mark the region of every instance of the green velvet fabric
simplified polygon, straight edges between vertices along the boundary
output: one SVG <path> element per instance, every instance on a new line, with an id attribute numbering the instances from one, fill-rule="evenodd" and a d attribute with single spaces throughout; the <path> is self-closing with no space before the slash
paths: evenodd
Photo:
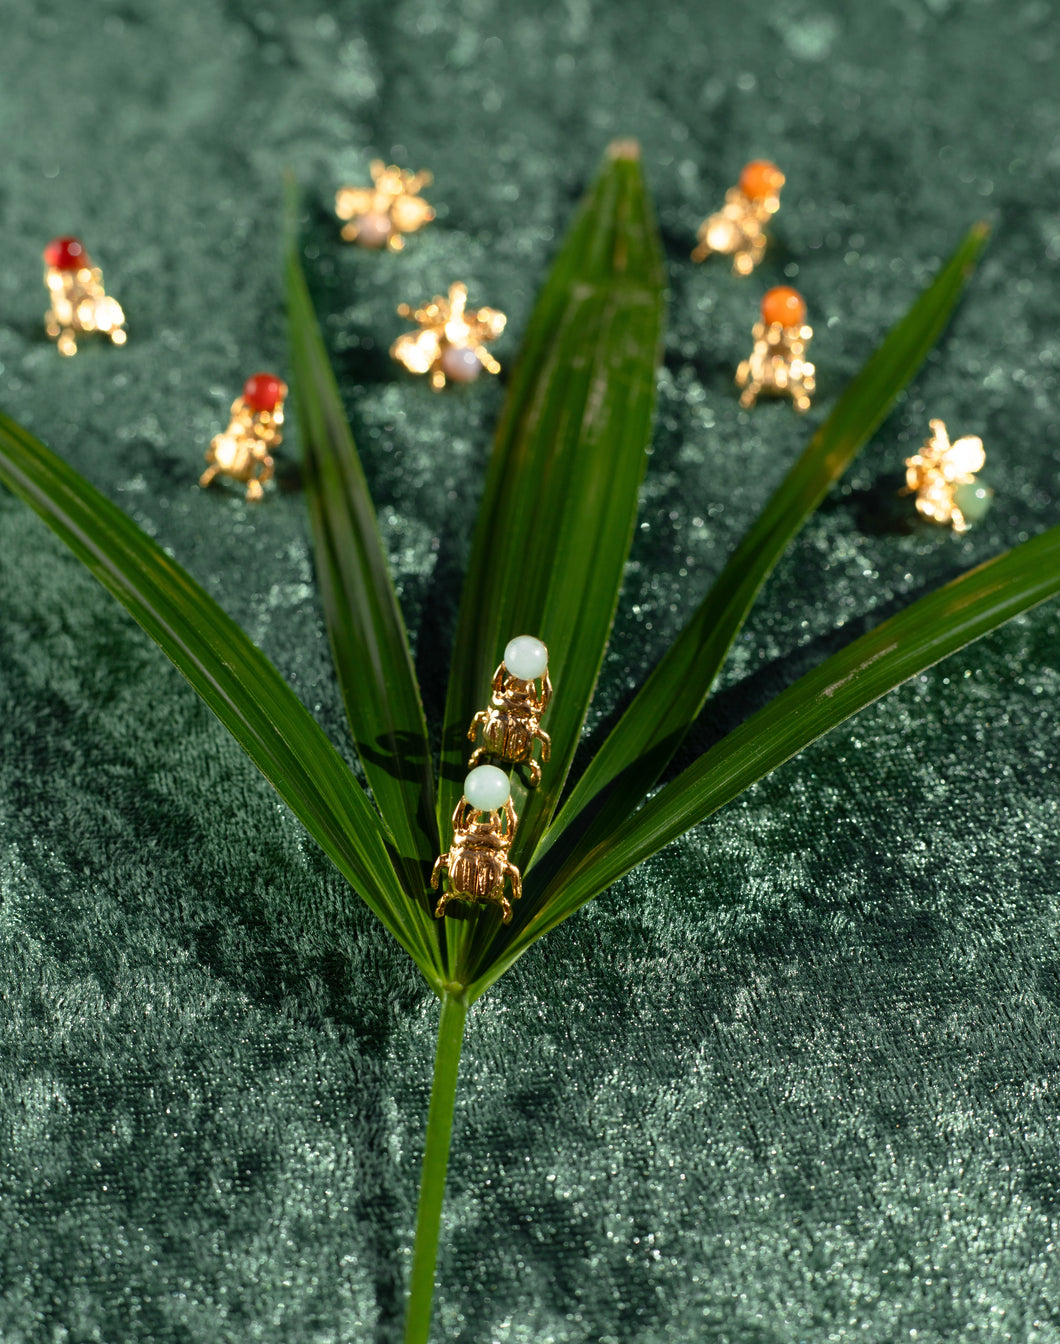
<path id="1" fill-rule="evenodd" d="M 280 169 L 294 167 L 307 199 L 306 258 L 428 688 L 443 685 L 455 599 L 504 377 L 438 396 L 389 364 L 398 302 L 422 300 L 457 278 L 511 318 L 496 353 L 510 367 L 537 285 L 607 141 L 638 135 L 663 228 L 673 289 L 655 443 L 628 580 L 588 731 L 597 733 L 674 634 L 843 385 L 974 218 L 997 228 L 980 276 L 927 369 L 779 566 L 733 654 L 698 740 L 710 740 L 844 640 L 933 585 L 1056 521 L 1060 198 L 1057 193 L 1057 11 L 1039 0 L 550 3 L 140 0 L 43 1 L 5 10 L 0 55 L 4 267 L 0 271 L 1 404 L 123 506 L 200 579 L 274 660 L 343 751 L 351 751 L 330 666 L 289 430 L 280 485 L 256 508 L 229 489 L 197 490 L 203 452 L 248 372 L 286 367 L 279 261 Z M 1033 612 L 887 697 L 636 872 L 533 950 L 470 1014 L 440 1261 L 435 1338 L 465 1344 L 624 1344 L 1060 1340 L 1058 670 L 1060 607 Z M 0 1338 L 7 1344 L 387 1344 L 399 1338 L 437 1011 L 418 976 L 163 657 L 23 505 L 0 496 Z M 966 538 L 915 526 L 893 491 L 930 415 L 985 439 L 995 507 Z M 741 412 L 731 383 L 765 286 L 785 280 L 806 293 L 821 390 L 806 419 L 779 402 Z M 62 360 L 43 335 L 39 250 L 60 232 L 79 233 L 128 316 L 129 343 Z M 329 209 L 335 187 L 364 180 L 375 155 L 434 172 L 437 221 L 396 257 L 343 247 Z M 689 260 L 695 229 L 750 157 L 766 154 L 788 173 L 773 250 L 751 280 Z"/>

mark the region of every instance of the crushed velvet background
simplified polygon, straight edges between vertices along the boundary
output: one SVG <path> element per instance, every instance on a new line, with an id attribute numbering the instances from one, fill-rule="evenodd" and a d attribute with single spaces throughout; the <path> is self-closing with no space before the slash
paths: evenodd
<path id="1" fill-rule="evenodd" d="M 732 656 L 703 732 L 713 736 L 850 636 L 925 589 L 1057 521 L 1060 20 L 1047 0 L 788 0 L 784 4 L 361 2 L 46 0 L 2 12 L 1 403 L 120 504 L 197 576 L 264 648 L 348 755 L 294 473 L 256 509 L 231 491 L 196 489 L 203 452 L 247 372 L 286 368 L 278 250 L 279 170 L 293 166 L 307 195 L 306 257 L 426 681 L 443 678 L 455 594 L 504 379 L 437 397 L 389 365 L 398 301 L 423 299 L 458 277 L 511 316 L 497 355 L 510 366 L 532 301 L 574 204 L 613 135 L 639 135 L 665 238 L 672 284 L 669 333 L 641 523 L 590 730 L 601 723 L 658 656 L 847 380 L 975 217 L 997 226 L 988 257 L 948 336 L 910 393 L 782 561 Z M 439 1271 L 437 1339 L 473 1343 L 1060 1340 L 1058 673 L 1060 606 L 1050 604 L 964 651 L 867 711 L 631 876 L 528 955 L 470 1017 Z M 0 1091 L 0 1338 L 7 1344 L 327 1344 L 398 1339 L 437 1011 L 420 980 L 164 658 L 22 504 L 0 496 Z M 985 438 L 997 502 L 967 538 L 911 527 L 892 493 L 930 414 Z M 730 382 L 765 286 L 787 279 L 808 296 L 821 393 L 804 421 L 783 403 L 741 413 Z M 129 344 L 61 359 L 42 333 L 41 245 L 62 231 L 79 232 L 128 315 Z M 364 180 L 372 155 L 434 170 L 437 221 L 396 258 L 344 248 L 327 213 L 336 185 Z M 750 281 L 688 259 L 696 228 L 749 157 L 767 153 L 788 172 L 774 251 Z"/>

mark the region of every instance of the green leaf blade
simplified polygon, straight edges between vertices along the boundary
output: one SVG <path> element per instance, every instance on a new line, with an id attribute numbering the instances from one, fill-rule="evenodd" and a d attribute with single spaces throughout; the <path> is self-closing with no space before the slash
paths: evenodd
<path id="1" fill-rule="evenodd" d="M 615 827 L 639 804 L 666 767 L 702 709 L 730 647 L 744 623 L 761 588 L 794 537 L 890 411 L 897 396 L 915 374 L 947 323 L 987 241 L 986 225 L 974 225 L 934 279 L 890 332 L 846 390 L 734 553 L 714 586 L 628 707 L 566 799 L 534 859 L 539 859 L 570 824 L 582 829 L 590 811 L 599 827 Z"/>
<path id="2" fill-rule="evenodd" d="M 377 525 L 376 514 L 322 338 L 298 254 L 295 220 L 295 188 L 288 182 L 286 285 L 294 392 L 303 449 L 303 479 L 310 514 L 319 584 L 336 670 L 348 718 L 372 794 L 394 840 L 401 874 L 425 937 L 434 942 L 438 936 L 423 901 L 429 867 L 439 849 L 434 813 L 434 781 L 424 712 L 404 626 Z"/>
<path id="3" fill-rule="evenodd" d="M 547 643 L 555 695 L 542 726 L 552 736 L 552 757 L 536 790 L 516 792 L 521 819 L 513 859 L 528 855 L 555 805 L 576 746 L 609 634 L 633 531 L 651 424 L 660 339 L 664 280 L 656 227 L 634 148 L 615 147 L 575 218 L 535 308 L 511 382 L 491 460 L 461 604 L 447 701 L 439 818 L 444 836 L 459 795 L 471 747 L 466 734 L 474 714 L 488 702 L 491 677 L 511 636 L 531 633 Z"/>
<path id="4" fill-rule="evenodd" d="M 385 831 L 361 788 L 317 724 L 270 662 L 208 594 L 124 513 L 14 421 L 0 413 L 0 481 L 32 507 L 165 652 L 375 914 L 412 957 L 433 987 L 440 988 L 440 961 L 410 915 L 410 903 L 401 888 L 389 855 Z"/>
<path id="5" fill-rule="evenodd" d="M 1060 530 L 1058 526 L 977 567 L 921 599 L 856 640 L 804 676 L 714 746 L 624 822 L 620 829 L 603 833 L 594 829 L 575 845 L 559 845 L 532 874 L 541 887 L 538 916 L 469 990 L 477 997 L 537 939 L 636 866 L 726 804 L 784 762 L 895 687 L 1033 606 L 1060 594 Z"/>

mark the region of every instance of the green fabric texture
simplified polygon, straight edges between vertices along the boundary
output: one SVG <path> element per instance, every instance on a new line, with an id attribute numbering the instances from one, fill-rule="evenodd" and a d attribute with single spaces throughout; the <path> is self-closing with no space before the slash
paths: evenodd
<path id="1" fill-rule="evenodd" d="M 436 395 L 388 361 L 400 301 L 420 302 L 457 279 L 510 318 L 496 355 L 508 368 L 558 238 L 610 138 L 638 135 L 661 219 L 672 289 L 654 449 L 620 612 L 587 731 L 591 742 L 665 648 L 840 390 L 975 218 L 993 221 L 995 240 L 948 334 L 892 417 L 788 552 L 737 644 L 693 747 L 700 749 L 841 643 L 930 587 L 1057 521 L 1060 203 L 1057 186 L 1059 18 L 1039 0 L 637 4 L 231 0 L 43 2 L 5 11 L 0 45 L 1 403 L 168 547 L 263 647 L 348 758 L 352 755 L 317 598 L 292 417 L 267 501 L 195 486 L 205 449 L 250 371 L 286 368 L 279 242 L 281 168 L 297 172 L 309 211 L 305 259 L 393 564 L 429 708 L 438 715 L 460 580 L 504 377 Z M 435 1303 L 437 1339 L 464 1344 L 624 1344 L 1060 1340 L 1060 885 L 1059 606 L 1034 611 L 890 695 L 633 874 L 531 951 L 469 1015 Z M 399 1340 L 438 1008 L 419 977 L 160 653 L 24 506 L 3 492 L 0 507 L 0 1330 L 3 1344 L 332 1344 Z M 740 411 L 732 381 L 765 287 L 785 281 L 806 294 L 820 391 L 806 418 L 779 402 Z M 984 439 L 994 507 L 964 538 L 918 525 L 895 489 L 932 416 Z M 41 247 L 65 232 L 78 233 L 128 316 L 129 344 L 61 359 L 42 331 Z M 335 188 L 364 181 L 373 156 L 433 171 L 436 220 L 395 257 L 343 246 L 330 209 Z M 752 156 L 775 158 L 788 176 L 768 258 L 750 280 L 688 259 L 697 226 Z"/>

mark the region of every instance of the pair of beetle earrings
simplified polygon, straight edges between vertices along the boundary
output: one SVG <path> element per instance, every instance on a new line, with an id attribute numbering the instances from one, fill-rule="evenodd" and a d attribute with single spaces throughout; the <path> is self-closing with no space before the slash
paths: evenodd
<path id="1" fill-rule="evenodd" d="M 470 383 L 484 370 L 496 375 L 501 367 L 487 349 L 487 344 L 500 336 L 506 326 L 506 314 L 492 308 L 467 308 L 468 288 L 462 283 L 453 283 L 445 296 L 438 295 L 417 308 L 402 303 L 397 310 L 400 316 L 413 319 L 418 329 L 400 336 L 391 346 L 390 355 L 413 375 L 428 375 L 432 389 L 441 390 L 447 382 Z M 403 250 L 405 234 L 416 232 L 435 218 L 434 210 L 419 193 L 434 180 L 429 172 L 412 173 L 378 159 L 371 161 L 372 187 L 343 187 L 336 193 L 335 212 L 345 223 L 341 233 L 343 239 L 371 249 Z"/>
<path id="2" fill-rule="evenodd" d="M 760 320 L 752 327 L 753 350 L 739 365 L 735 381 L 741 390 L 740 405 L 752 407 L 760 395 L 789 396 L 798 412 L 808 411 L 815 388 L 815 366 L 806 359 L 806 347 L 813 334 L 806 322 L 806 305 L 801 295 L 789 285 L 770 289 L 762 300 Z M 706 218 L 697 230 L 697 245 L 690 256 L 698 263 L 714 253 L 733 257 L 733 274 L 748 276 L 764 257 L 768 242 L 767 225 L 780 206 L 780 192 L 786 180 L 779 167 L 767 160 L 753 160 L 744 166 L 737 185 L 728 190 L 722 209 Z"/>
<path id="3" fill-rule="evenodd" d="M 444 877 L 448 881 L 435 908 L 435 918 L 442 918 L 451 900 L 499 906 L 505 925 L 512 920 L 512 905 L 505 893 L 505 882 L 510 884 L 513 900 L 521 897 L 521 874 L 509 856 L 519 821 L 512 803 L 510 777 L 496 765 L 479 763 L 489 755 L 512 766 L 527 765 L 529 788 L 539 785 L 542 765 L 534 758 L 535 743 L 539 743 L 541 761 L 548 763 L 551 743 L 539 722 L 552 697 L 547 647 L 532 635 L 512 638 L 493 677 L 490 707 L 476 714 L 468 730 L 468 740 L 475 741 L 481 729 L 482 744 L 471 753 L 462 796 L 452 815 L 453 836 L 449 850 L 436 859 L 429 883 L 437 891 Z"/>
<path id="4" fill-rule="evenodd" d="M 101 270 L 92 263 L 82 242 L 74 236 L 61 236 L 50 241 L 44 250 L 45 280 L 51 302 L 45 317 L 46 333 L 55 340 L 60 354 L 69 357 L 77 353 L 79 338 L 90 334 L 106 335 L 115 346 L 126 344 L 125 318 L 119 303 L 105 292 Z M 270 451 L 280 443 L 284 401 L 288 388 L 275 374 L 257 373 L 246 380 L 241 395 L 232 403 L 227 431 L 214 437 L 206 456 L 208 465 L 198 484 L 208 486 L 218 474 L 245 483 L 247 500 L 261 500 L 264 486 L 272 477 L 275 466 Z"/>
<path id="5" fill-rule="evenodd" d="M 547 646 L 532 636 L 518 636 L 507 644 L 502 661 L 493 674 L 490 707 L 475 714 L 466 736 L 473 743 L 481 732 L 481 743 L 471 754 L 461 797 L 452 816 L 453 835 L 449 850 L 438 857 L 431 872 L 430 887 L 442 891 L 434 916 L 442 919 L 451 900 L 499 907 L 505 925 L 513 918 L 512 904 L 505 893 L 505 883 L 510 884 L 513 899 L 521 898 L 521 873 L 509 858 L 518 825 L 509 776 L 496 765 L 482 763 L 484 756 L 528 768 L 528 787 L 536 787 L 541 781 L 541 764 L 534 756 L 535 743 L 540 743 L 541 763 L 550 758 L 551 740 L 539 723 L 552 698 Z M 975 476 L 986 460 L 981 439 L 969 435 L 950 442 L 944 422 L 936 419 L 930 422 L 931 436 L 922 448 L 906 461 L 907 483 L 903 493 L 914 493 L 919 514 L 962 532 L 986 512 L 992 492 L 976 483 Z"/>

